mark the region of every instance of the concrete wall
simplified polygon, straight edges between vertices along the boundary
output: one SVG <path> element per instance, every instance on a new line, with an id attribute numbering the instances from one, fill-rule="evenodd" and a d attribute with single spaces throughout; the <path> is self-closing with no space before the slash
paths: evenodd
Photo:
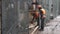
<path id="1" fill-rule="evenodd" d="M 46 12 L 46 16 L 47 16 L 46 20 L 48 21 L 50 18 L 50 14 L 54 14 L 53 15 L 54 18 L 60 14 L 58 14 L 59 12 L 59 0 L 42 0 L 40 2 L 42 1 L 42 4 L 40 4 L 44 7 L 42 8 L 45 8 Z M 53 8 L 52 12 L 51 9 L 51 8 Z M 53 7 L 52 5 L 53 3 Z"/>
<path id="2" fill-rule="evenodd" d="M 2 4 L 1 0 L 0 1 L 0 34 L 1 34 L 1 18 L 2 12 L 1 14 L 2 10 L 1 7 L 2 9 Z"/>
<path id="3" fill-rule="evenodd" d="M 59 16 L 60 14 L 60 0 L 59 1 Z"/>
<path id="4" fill-rule="evenodd" d="M 28 22 L 29 19 L 28 19 L 28 13 L 27 10 L 24 10 L 24 7 L 23 6 L 24 6 L 24 4 L 21 5 L 20 3 L 23 3 L 23 1 L 21 1 L 21 2 L 20 1 L 18 2 L 18 0 L 2 0 L 2 34 L 28 34 L 28 29 L 26 29 L 28 27 L 29 24 L 28 24 L 29 22 Z M 20 9 L 21 6 L 22 8 Z M 20 2 L 20 3 L 19 2 Z"/>
<path id="5" fill-rule="evenodd" d="M 59 8 L 59 0 L 53 0 L 53 11 L 54 17 L 58 16 Z"/>

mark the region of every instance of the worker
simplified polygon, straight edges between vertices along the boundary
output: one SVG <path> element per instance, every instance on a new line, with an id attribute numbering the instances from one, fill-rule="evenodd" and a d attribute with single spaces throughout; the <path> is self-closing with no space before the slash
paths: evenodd
<path id="1" fill-rule="evenodd" d="M 37 18 L 38 20 L 38 13 L 39 15 L 37 8 L 36 10 L 36 6 L 38 3 L 37 2 L 33 2 L 32 4 L 33 10 L 32 8 L 31 14 L 33 17 L 31 22 L 33 25 L 34 22 L 34 18 L 38 23 Z"/>
<path id="2" fill-rule="evenodd" d="M 46 12 L 45 9 L 43 9 L 41 5 L 37 5 L 41 17 L 40 18 L 41 19 L 41 26 L 40 26 L 40 24 L 39 24 L 40 22 L 38 22 L 38 24 L 40 29 L 38 29 L 43 31 L 44 30 L 44 20 L 45 20 L 46 16 L 45 16 L 46 15 Z M 41 28 L 40 27 L 41 27 Z"/>

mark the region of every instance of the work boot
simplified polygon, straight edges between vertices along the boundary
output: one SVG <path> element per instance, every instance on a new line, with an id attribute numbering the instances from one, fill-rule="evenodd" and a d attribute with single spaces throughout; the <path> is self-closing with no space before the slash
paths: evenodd
<path id="1" fill-rule="evenodd" d="M 44 29 L 39 29 L 39 31 L 44 31 Z"/>

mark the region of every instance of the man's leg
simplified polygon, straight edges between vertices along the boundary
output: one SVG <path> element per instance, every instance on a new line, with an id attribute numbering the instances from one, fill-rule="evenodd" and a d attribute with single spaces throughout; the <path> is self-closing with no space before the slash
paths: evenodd
<path id="1" fill-rule="evenodd" d="M 37 19 L 37 26 L 39 26 L 39 16 Z"/>
<path id="2" fill-rule="evenodd" d="M 44 18 L 42 18 L 41 21 L 41 30 L 44 30 Z"/>
<path id="3" fill-rule="evenodd" d="M 31 22 L 32 25 L 34 21 L 34 20 L 34 16 Z"/>

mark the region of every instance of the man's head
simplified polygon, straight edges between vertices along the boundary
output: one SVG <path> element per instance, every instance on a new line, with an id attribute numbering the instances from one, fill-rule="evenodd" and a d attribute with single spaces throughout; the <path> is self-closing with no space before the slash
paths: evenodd
<path id="1" fill-rule="evenodd" d="M 41 5 L 37 5 L 38 10 L 39 9 L 42 9 L 42 6 Z"/>

